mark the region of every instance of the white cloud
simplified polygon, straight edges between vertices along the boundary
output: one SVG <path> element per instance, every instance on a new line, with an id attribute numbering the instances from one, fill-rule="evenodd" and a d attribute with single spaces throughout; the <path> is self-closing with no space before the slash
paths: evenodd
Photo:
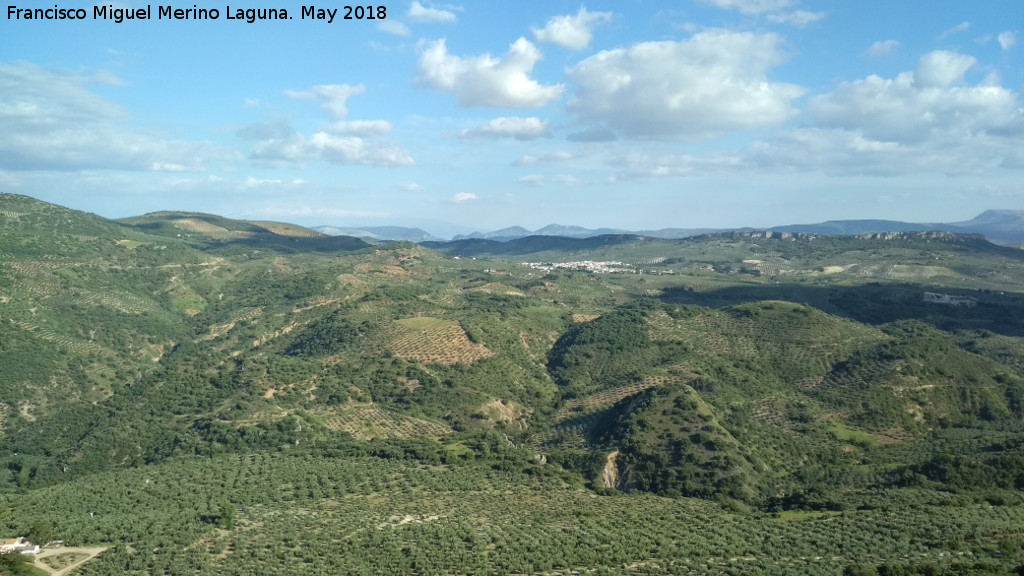
<path id="1" fill-rule="evenodd" d="M 744 159 L 750 166 L 774 172 L 785 168 L 820 172 L 836 176 L 863 175 L 892 177 L 908 174 L 943 174 L 954 176 L 986 173 L 1005 165 L 1006 152 L 1000 149 L 1006 144 L 980 134 L 955 141 L 948 139 L 936 138 L 929 141 L 904 143 L 873 139 L 853 130 L 823 129 L 800 129 L 783 134 L 776 138 L 758 143 L 745 153 Z"/>
<path id="2" fill-rule="evenodd" d="M 1019 142 L 1024 133 L 1024 109 L 1017 94 L 999 85 L 997 79 L 990 77 L 976 85 L 966 84 L 964 74 L 977 63 L 972 57 L 952 52 L 937 51 L 924 55 L 913 72 L 903 72 L 891 80 L 875 76 L 841 84 L 834 92 L 811 99 L 807 109 L 817 126 L 782 133 L 754 145 L 742 155 L 745 165 L 766 169 L 790 168 L 845 175 L 858 174 L 889 176 L 917 173 L 944 173 L 950 175 L 983 174 L 1001 168 L 1020 168 Z"/>
<path id="3" fill-rule="evenodd" d="M 373 121 L 342 121 L 331 124 L 328 129 L 330 133 L 338 135 L 369 136 L 375 136 L 387 134 L 391 131 L 392 126 L 390 122 L 379 120 Z"/>
<path id="4" fill-rule="evenodd" d="M 411 4 L 407 14 L 408 20 L 415 22 L 455 22 L 457 18 L 455 13 L 451 11 L 432 7 L 425 6 L 419 2 L 414 0 Z"/>
<path id="5" fill-rule="evenodd" d="M 323 132 L 317 132 L 308 140 L 307 149 L 313 151 L 321 158 L 331 163 L 355 165 L 396 166 L 406 166 L 414 163 L 411 157 L 403 150 L 393 145 L 385 143 L 372 143 L 357 137 L 341 137 Z"/>
<path id="6" fill-rule="evenodd" d="M 293 99 L 320 100 L 325 112 L 331 120 L 336 121 L 344 120 L 348 113 L 346 104 L 349 97 L 355 95 L 365 93 L 365 88 L 361 85 L 320 85 L 304 91 L 286 90 L 285 94 Z"/>
<path id="7" fill-rule="evenodd" d="M 886 40 L 884 41 L 878 41 L 874 43 L 867 49 L 866 54 L 873 57 L 879 57 L 887 55 L 891 53 L 901 45 L 897 40 Z"/>
<path id="8" fill-rule="evenodd" d="M 998 42 L 1003 51 L 1008 51 L 1016 44 L 1017 36 L 1016 32 L 1010 31 L 1001 32 L 997 37 Z"/>
<path id="9" fill-rule="evenodd" d="M 1024 107 L 1019 94 L 1000 86 L 994 75 L 976 84 L 968 84 L 963 76 L 976 63 L 970 56 L 940 51 L 924 55 L 914 71 L 903 72 L 890 79 L 873 76 L 840 84 L 833 92 L 810 99 L 807 109 L 812 126 L 777 131 L 736 152 L 698 155 L 653 153 L 638 151 L 606 157 L 603 164 L 617 170 L 613 180 L 649 180 L 719 174 L 777 174 L 789 171 L 813 172 L 834 175 L 900 176 L 914 174 L 976 175 L 1024 168 L 1024 157 L 1019 143 L 1024 134 Z"/>
<path id="10" fill-rule="evenodd" d="M 702 156 L 665 154 L 655 155 L 645 152 L 632 151 L 625 154 L 613 155 L 607 159 L 606 164 L 618 169 L 611 181 L 644 181 L 715 174 L 734 174 L 748 169 L 739 155 L 728 155 L 714 154 Z"/>
<path id="11" fill-rule="evenodd" d="M 324 131 L 317 132 L 307 137 L 289 128 L 287 133 L 263 138 L 256 138 L 250 157 L 257 162 L 277 166 L 292 164 L 302 165 L 322 160 L 331 163 L 345 165 L 367 165 L 388 167 L 413 165 L 414 161 L 404 150 L 390 143 L 373 141 L 354 136 L 341 136 Z"/>
<path id="12" fill-rule="evenodd" d="M 520 177 L 516 180 L 521 184 L 533 187 L 539 187 L 544 185 L 544 176 L 537 174 L 533 174 Z"/>
<path id="13" fill-rule="evenodd" d="M 408 36 L 410 32 L 409 28 L 403 23 L 394 19 L 386 19 L 378 22 L 377 26 L 380 31 L 397 36 Z"/>
<path id="14" fill-rule="evenodd" d="M 612 12 L 588 12 L 585 7 L 581 7 L 575 16 L 569 15 L 558 16 L 550 19 L 543 29 L 532 29 L 535 39 L 539 42 L 554 43 L 570 50 L 582 50 L 588 46 L 592 38 L 591 28 L 598 24 L 612 20 Z"/>
<path id="15" fill-rule="evenodd" d="M 571 153 L 562 151 L 564 152 L 554 152 L 545 154 L 538 157 L 530 155 L 525 155 L 513 162 L 513 166 L 527 166 L 545 163 L 565 162 L 576 157 Z"/>
<path id="16" fill-rule="evenodd" d="M 512 138 L 523 141 L 546 137 L 550 137 L 549 123 L 534 117 L 523 118 L 509 117 L 501 117 L 468 130 L 464 130 L 459 136 L 465 139 L 492 138 Z"/>
<path id="17" fill-rule="evenodd" d="M 944 31 L 938 36 L 938 40 L 942 41 L 951 36 L 954 35 L 966 32 L 971 28 L 970 22 L 965 21 Z"/>
<path id="18" fill-rule="evenodd" d="M 754 15 L 780 11 L 791 6 L 795 3 L 794 0 L 701 0 L 705 3 L 723 9 L 735 10 L 745 14 L 749 14 Z"/>
<path id="19" fill-rule="evenodd" d="M 455 193 L 452 197 L 452 202 L 457 203 L 463 203 L 475 200 L 478 198 L 476 194 L 464 192 Z"/>
<path id="20" fill-rule="evenodd" d="M 833 93 L 813 98 L 807 109 L 820 127 L 857 131 L 870 140 L 906 143 L 947 138 L 956 149 L 963 148 L 955 141 L 999 133 L 1020 133 L 1024 123 L 1024 114 L 1014 93 L 990 82 L 973 86 L 965 85 L 963 75 L 976 63 L 974 58 L 952 52 L 936 51 L 922 57 L 914 72 L 905 72 L 892 79 L 885 79 L 875 76 L 841 84 Z"/>
<path id="21" fill-rule="evenodd" d="M 269 186 L 276 187 L 281 186 L 285 183 L 279 179 L 261 179 L 249 176 L 239 184 L 239 187 L 243 189 L 249 189 Z"/>
<path id="22" fill-rule="evenodd" d="M 506 55 L 497 60 L 488 54 L 467 58 L 463 58 L 449 54 L 443 39 L 428 44 L 421 54 L 418 66 L 418 82 L 437 91 L 455 93 L 461 107 L 478 107 L 535 108 L 544 105 L 561 96 L 564 87 L 560 84 L 544 86 L 529 77 L 530 72 L 541 56 L 536 47 L 523 37 L 511 45 Z"/>
<path id="23" fill-rule="evenodd" d="M 351 96 L 364 93 L 365 89 L 360 85 L 320 85 L 307 90 L 286 90 L 285 94 L 295 99 L 319 100 L 325 114 L 331 122 L 308 138 L 285 123 L 253 124 L 238 130 L 238 137 L 255 142 L 250 157 L 259 162 L 278 166 L 290 164 L 306 164 L 317 161 L 346 165 L 363 165 L 388 167 L 413 165 L 414 161 L 406 151 L 393 144 L 372 139 L 390 132 L 392 124 L 382 120 L 362 121 L 348 121 L 347 99 Z"/>
<path id="24" fill-rule="evenodd" d="M 415 182 L 404 182 L 397 185 L 400 190 L 408 192 L 418 192 L 424 190 L 423 186 L 422 186 Z"/>
<path id="25" fill-rule="evenodd" d="M 977 60 L 970 56 L 948 51 L 934 51 L 921 58 L 913 76 L 915 85 L 919 87 L 927 87 L 944 88 L 963 81 L 963 77 L 967 70 L 974 66 Z"/>
<path id="26" fill-rule="evenodd" d="M 771 22 L 790 25 L 800 28 L 804 28 L 814 23 L 819 21 L 825 17 L 825 13 L 821 12 L 812 12 L 801 10 L 797 10 L 792 12 L 779 13 L 766 15 L 766 19 Z"/>
<path id="27" fill-rule="evenodd" d="M 752 129 L 782 123 L 796 113 L 790 103 L 806 91 L 799 86 L 769 81 L 766 73 L 784 60 L 779 36 L 772 34 L 711 30 L 696 34 L 688 40 L 677 42 L 648 42 L 621 49 L 603 51 L 583 61 L 566 72 L 578 89 L 567 104 L 569 109 L 580 121 L 604 126 L 621 134 L 635 138 L 703 137 L 727 131 Z"/>
<path id="28" fill-rule="evenodd" d="M 45 68 L 26 63 L 12 64 L 0 63 L 0 94 L 4 95 L 0 108 L 0 167 L 12 170 L 50 170 L 67 171 L 90 170 L 175 171 L 202 171 L 210 164 L 237 162 L 239 156 L 209 143 L 170 139 L 159 133 L 135 129 L 126 110 L 88 90 L 90 85 L 118 86 L 121 80 L 105 72 L 78 72 Z"/>

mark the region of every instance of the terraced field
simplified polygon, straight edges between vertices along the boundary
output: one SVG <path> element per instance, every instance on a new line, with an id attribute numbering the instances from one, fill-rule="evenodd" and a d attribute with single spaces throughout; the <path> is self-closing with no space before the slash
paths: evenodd
<path id="1" fill-rule="evenodd" d="M 229 230 L 220 226 L 215 225 L 200 219 L 192 218 L 183 218 L 172 221 L 174 225 L 186 231 L 202 234 L 216 240 L 227 240 L 248 239 L 254 237 L 254 233 L 248 231 L 234 230 Z"/>
<path id="2" fill-rule="evenodd" d="M 450 428 L 440 424 L 403 415 L 374 406 L 354 406 L 343 409 L 324 420 L 325 427 L 334 431 L 342 431 L 352 435 L 356 440 L 367 441 L 372 439 L 405 438 L 439 438 L 451 432 Z"/>
<path id="3" fill-rule="evenodd" d="M 663 386 L 669 383 L 683 381 L 679 378 L 667 376 L 650 376 L 637 383 L 608 390 L 582 398 L 567 400 L 556 413 L 555 421 L 560 422 L 596 411 L 610 406 L 622 400 L 654 387 Z"/>
<path id="4" fill-rule="evenodd" d="M 394 321 L 394 334 L 388 346 L 397 357 L 407 360 L 446 365 L 453 365 L 457 363 L 470 364 L 494 354 L 484 346 L 471 342 L 462 328 L 457 322 L 438 318 L 418 317 Z"/>

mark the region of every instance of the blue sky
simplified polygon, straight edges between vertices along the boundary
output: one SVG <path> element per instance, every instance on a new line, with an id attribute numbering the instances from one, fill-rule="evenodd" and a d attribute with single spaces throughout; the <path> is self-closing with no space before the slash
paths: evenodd
<path id="1" fill-rule="evenodd" d="M 1024 209 L 1024 4 L 1018 0 L 838 1 L 796 0 L 386 2 L 386 19 L 343 20 L 341 4 L 313 5 L 338 10 L 335 22 L 301 20 L 301 3 L 248 1 L 235 4 L 200 1 L 175 6 L 219 9 L 219 20 L 156 20 L 124 21 L 93 20 L 92 3 L 59 3 L 88 11 L 85 21 L 0 19 L 0 188 L 114 218 L 167 209 L 213 212 L 235 218 L 283 220 L 308 225 L 419 225 L 436 234 L 519 225 L 535 228 L 551 223 L 628 228 L 765 226 L 832 219 L 883 218 L 928 222 L 965 220 L 988 208 Z M 286 8 L 293 19 L 247 22 L 225 18 L 239 8 Z M 121 1 L 107 6 L 136 9 L 147 4 Z"/>

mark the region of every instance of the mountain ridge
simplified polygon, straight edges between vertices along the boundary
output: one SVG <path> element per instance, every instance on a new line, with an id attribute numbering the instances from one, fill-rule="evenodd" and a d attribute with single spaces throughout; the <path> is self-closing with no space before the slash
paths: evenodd
<path id="1" fill-rule="evenodd" d="M 675 239 L 715 233 L 760 231 L 813 233 L 836 235 L 855 235 L 875 233 L 925 231 L 939 231 L 960 233 L 981 234 L 993 242 L 1003 244 L 1015 244 L 1024 242 L 1024 210 L 999 210 L 992 209 L 983 212 L 971 220 L 949 223 L 919 223 L 881 219 L 832 220 L 808 224 L 791 224 L 759 228 L 746 227 L 728 228 L 667 228 L 634 230 L 604 227 L 593 229 L 572 225 L 550 224 L 532 231 L 522 226 L 512 226 L 492 231 L 453 235 L 449 241 L 477 239 L 501 241 L 508 241 L 530 236 L 557 236 L 569 238 L 585 238 L 609 235 L 632 235 L 656 238 Z M 391 237 L 379 236 L 380 239 L 419 241 L 407 235 Z M 444 241 L 439 238 L 431 238 L 427 241 Z M 426 234 L 430 234 L 418 229 L 411 229 Z"/>

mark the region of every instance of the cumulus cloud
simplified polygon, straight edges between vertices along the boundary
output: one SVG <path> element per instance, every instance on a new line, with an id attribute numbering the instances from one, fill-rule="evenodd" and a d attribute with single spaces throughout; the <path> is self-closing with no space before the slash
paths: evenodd
<path id="1" fill-rule="evenodd" d="M 473 139 L 486 138 L 490 139 L 501 138 L 512 138 L 522 141 L 550 137 L 549 123 L 534 117 L 523 118 L 509 117 L 501 117 L 462 132 L 459 136 L 464 139 Z"/>
<path id="2" fill-rule="evenodd" d="M 545 180 L 543 175 L 535 174 L 531 174 L 520 177 L 516 180 L 521 184 L 533 187 L 539 187 L 544 185 Z"/>
<path id="3" fill-rule="evenodd" d="M 250 158 L 259 162 L 277 166 L 292 164 L 306 164 L 320 160 L 341 165 L 405 166 L 414 164 L 408 153 L 393 144 L 368 140 L 353 136 L 341 136 L 323 131 L 319 131 L 308 137 L 293 130 L 287 137 L 262 139 L 254 143 Z"/>
<path id="4" fill-rule="evenodd" d="M 948 51 L 934 51 L 921 58 L 914 72 L 913 78 L 915 85 L 924 88 L 928 87 L 943 88 L 963 81 L 963 77 L 967 70 L 974 66 L 976 59 L 970 56 Z"/>
<path id="5" fill-rule="evenodd" d="M 411 4 L 406 16 L 408 20 L 415 22 L 455 22 L 457 18 L 454 11 L 425 6 L 419 2 L 414 0 Z"/>
<path id="6" fill-rule="evenodd" d="M 565 15 L 554 17 L 547 22 L 544 28 L 532 30 L 535 38 L 538 42 L 553 43 L 574 51 L 582 50 L 588 46 L 592 38 L 592 29 L 595 25 L 612 20 L 611 12 L 588 12 L 585 7 L 581 7 L 576 15 Z"/>
<path id="7" fill-rule="evenodd" d="M 657 154 L 641 151 L 606 156 L 604 164 L 617 170 L 613 180 L 649 180 L 698 176 L 707 174 L 778 173 L 790 170 L 838 175 L 901 176 L 911 174 L 943 174 L 957 176 L 989 173 L 996 170 L 1024 168 L 1024 157 L 1019 143 L 1024 134 L 1024 107 L 1019 94 L 1001 86 L 993 76 L 973 85 L 964 80 L 966 72 L 976 64 L 973 58 L 958 53 L 939 51 L 923 55 L 915 68 L 889 79 L 873 76 L 840 84 L 833 92 L 810 99 L 807 109 L 810 126 L 778 130 L 735 152 L 698 155 L 678 154 Z"/>
<path id="8" fill-rule="evenodd" d="M 344 164 L 386 166 L 399 166 L 412 165 L 413 161 L 405 151 L 394 145 L 386 143 L 371 143 L 361 138 L 338 136 L 324 132 L 317 132 L 308 141 L 307 148 L 321 158 L 331 163 Z"/>
<path id="9" fill-rule="evenodd" d="M 727 131 L 752 129 L 781 123 L 795 114 L 791 102 L 806 92 L 802 87 L 768 80 L 767 72 L 784 61 L 780 37 L 773 34 L 712 30 L 699 33 L 684 41 L 647 42 L 624 48 L 603 51 L 586 59 L 566 72 L 578 88 L 568 103 L 569 110 L 583 123 L 602 126 L 631 138 L 703 137 Z"/>
<path id="10" fill-rule="evenodd" d="M 422 186 L 415 182 L 404 182 L 397 185 L 400 190 L 408 192 L 418 192 L 424 190 L 423 186 Z"/>
<path id="11" fill-rule="evenodd" d="M 821 12 L 812 12 L 801 10 L 797 10 L 792 12 L 776 13 L 766 15 L 766 19 L 771 22 L 790 25 L 800 28 L 804 28 L 814 23 L 819 21 L 825 17 L 825 13 Z"/>
<path id="12" fill-rule="evenodd" d="M 478 199 L 477 195 L 473 193 L 464 192 L 455 193 L 452 197 L 452 202 L 457 203 L 463 203 L 473 201 Z"/>
<path id="13" fill-rule="evenodd" d="M 973 57 L 948 51 L 937 51 L 922 56 L 915 70 L 902 73 L 891 79 L 874 76 L 841 84 L 834 92 L 811 99 L 807 110 L 817 126 L 784 132 L 754 145 L 742 155 L 746 165 L 774 169 L 784 167 L 838 174 L 861 174 L 890 176 L 914 173 L 978 174 L 1001 168 L 1019 167 L 1019 142 L 1024 133 L 1024 109 L 1017 94 L 999 85 L 996 79 L 990 77 L 976 85 L 969 85 L 963 76 L 977 63 Z"/>
<path id="14" fill-rule="evenodd" d="M 365 165 L 391 167 L 413 165 L 413 161 L 407 152 L 393 144 L 372 139 L 390 132 L 391 124 L 384 120 L 354 121 L 346 120 L 348 114 L 347 101 L 349 97 L 366 92 L 363 86 L 337 85 L 321 85 L 303 91 L 289 90 L 284 93 L 295 99 L 319 100 L 325 114 L 331 122 L 310 136 L 301 134 L 286 123 L 258 123 L 243 127 L 236 133 L 240 138 L 254 142 L 250 158 L 259 162 L 273 165 L 304 164 L 320 161 L 344 165 Z"/>
<path id="15" fill-rule="evenodd" d="M 541 57 L 539 50 L 525 38 L 520 38 L 511 45 L 506 55 L 499 59 L 494 58 L 488 54 L 465 58 L 449 54 L 444 39 L 427 44 L 419 59 L 417 76 L 419 83 L 437 91 L 454 93 L 461 107 L 537 108 L 560 97 L 563 91 L 563 85 L 542 85 L 528 76 Z"/>
<path id="16" fill-rule="evenodd" d="M 4 95 L 0 110 L 0 167 L 12 170 L 54 170 L 63 171 L 112 169 L 146 171 L 203 171 L 208 163 L 235 162 L 237 155 L 206 142 L 193 142 L 169 139 L 160 134 L 133 128 L 129 114 L 118 106 L 92 92 L 88 87 L 94 85 L 116 86 L 122 84 L 118 78 L 103 72 L 77 72 L 45 68 L 26 63 L 12 64 L 0 63 L 0 94 Z"/>
<path id="17" fill-rule="evenodd" d="M 867 49 L 866 54 L 873 57 L 879 57 L 887 55 L 896 50 L 901 44 L 895 40 L 886 40 L 884 41 L 878 41 L 874 43 Z"/>
<path id="18" fill-rule="evenodd" d="M 1016 44 L 1017 34 L 1012 31 L 1006 31 L 1001 33 L 997 36 L 997 40 L 1000 46 L 1003 51 L 1008 51 Z"/>
<path id="19" fill-rule="evenodd" d="M 833 93 L 811 99 L 808 110 L 820 127 L 859 131 L 867 138 L 880 141 L 917 142 L 944 136 L 953 140 L 994 133 L 1021 132 L 1024 116 L 1017 97 L 1013 92 L 987 82 L 973 86 L 964 84 L 964 73 L 976 64 L 974 57 L 946 51 L 937 51 L 924 55 L 913 72 L 905 72 L 892 79 L 885 79 L 875 76 L 841 84 Z"/>

